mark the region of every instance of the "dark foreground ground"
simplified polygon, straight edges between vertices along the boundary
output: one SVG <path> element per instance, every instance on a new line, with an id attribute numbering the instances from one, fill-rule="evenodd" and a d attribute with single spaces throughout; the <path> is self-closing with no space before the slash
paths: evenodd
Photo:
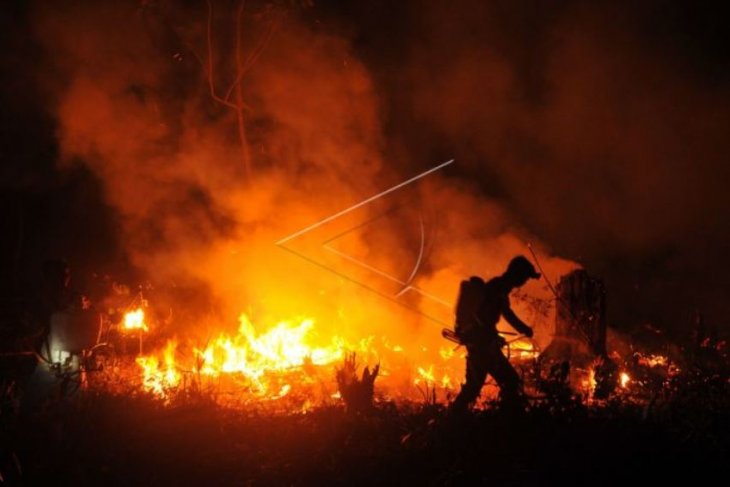
<path id="1" fill-rule="evenodd" d="M 282 415 L 225 410 L 203 400 L 189 400 L 178 406 L 163 406 L 149 398 L 92 394 L 20 416 L 3 430 L 5 472 L 9 472 L 7 451 L 14 451 L 22 469 L 19 485 L 455 485 L 629 485 L 648 479 L 651 485 L 670 485 L 690 475 L 693 484 L 704 478 L 725 485 L 730 471 L 728 384 L 725 378 L 713 385 L 698 384 L 674 395 L 669 402 L 656 401 L 649 405 L 630 405 L 626 401 L 590 408 L 580 405 L 555 408 L 543 404 L 519 416 L 491 409 L 462 418 L 450 418 L 439 405 L 380 405 L 371 415 L 349 415 L 341 408 L 322 408 L 306 414 Z M 12 485 L 9 475 L 1 485 Z"/>

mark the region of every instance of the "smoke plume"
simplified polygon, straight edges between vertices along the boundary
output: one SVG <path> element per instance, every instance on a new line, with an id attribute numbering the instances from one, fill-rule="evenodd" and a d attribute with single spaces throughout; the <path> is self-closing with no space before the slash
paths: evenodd
<path id="1" fill-rule="evenodd" d="M 173 333 L 209 337 L 221 330 L 235 328 L 237 314 L 245 312 L 263 327 L 280 319 L 307 316 L 317 319 L 317 333 L 342 335 L 353 341 L 375 336 L 392 343 L 420 343 L 423 352 L 435 353 L 443 344 L 439 328 L 453 324 L 452 306 L 460 280 L 476 273 L 486 276 L 501 274 L 508 260 L 534 243 L 549 274 L 556 277 L 577 264 L 548 256 L 549 251 L 505 205 L 483 195 L 478 183 L 466 182 L 451 166 L 286 243 L 290 252 L 275 244 L 283 238 L 445 161 L 436 157 L 410 158 L 389 150 L 382 99 L 371 72 L 353 50 L 350 39 L 303 20 L 292 10 L 275 16 L 273 33 L 242 82 L 246 138 L 253 176 L 244 171 L 236 112 L 210 95 L 207 41 L 208 10 L 164 2 L 157 6 L 127 2 L 78 4 L 74 2 L 44 6 L 37 11 L 36 31 L 47 52 L 53 74 L 47 88 L 54 94 L 62 167 L 86 166 L 100 179 L 105 202 L 113 209 L 122 247 L 133 266 L 156 287 L 169 290 L 154 304 L 168 306 L 179 313 Z M 234 11 L 214 2 L 216 10 L 210 18 L 215 89 L 222 97 L 237 74 L 230 66 Z M 271 11 L 246 11 L 248 47 L 265 32 Z M 516 308 L 536 324 L 543 345 L 551 332 L 551 320 L 519 302 Z M 533 282 L 525 290 L 543 299 L 550 295 L 542 284 Z M 423 113 L 425 117 L 444 115 L 436 105 Z M 459 132 L 458 116 L 451 114 L 450 127 Z M 413 99 L 428 95 L 421 86 Z M 456 102 L 453 110 L 467 110 Z"/>

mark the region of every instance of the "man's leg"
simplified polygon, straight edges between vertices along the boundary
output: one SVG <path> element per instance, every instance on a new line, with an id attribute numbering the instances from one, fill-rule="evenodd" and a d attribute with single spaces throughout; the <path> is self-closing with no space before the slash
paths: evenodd
<path id="1" fill-rule="evenodd" d="M 522 407 L 524 404 L 524 399 L 522 393 L 522 386 L 520 377 L 508 360 L 497 346 L 490 350 L 488 356 L 488 372 L 494 377 L 500 388 L 500 398 L 503 404 L 510 406 L 515 406 Z"/>
<path id="2" fill-rule="evenodd" d="M 465 383 L 463 384 L 459 393 L 451 405 L 451 409 L 465 411 L 468 407 L 472 403 L 478 398 L 487 375 L 487 362 L 485 359 L 485 352 L 480 349 L 468 348 L 468 353 L 466 361 L 466 372 Z"/>

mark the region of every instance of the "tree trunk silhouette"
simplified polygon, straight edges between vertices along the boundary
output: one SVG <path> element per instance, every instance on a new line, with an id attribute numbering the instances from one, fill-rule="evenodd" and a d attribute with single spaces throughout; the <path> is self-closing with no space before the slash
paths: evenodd
<path id="1" fill-rule="evenodd" d="M 213 8 L 212 1 L 208 0 L 207 29 L 207 59 L 206 68 L 210 95 L 213 100 L 235 112 L 240 150 L 239 156 L 247 182 L 250 182 L 253 175 L 253 165 L 247 131 L 246 122 L 246 111 L 250 111 L 250 107 L 246 105 L 244 96 L 243 81 L 247 73 L 255 63 L 273 36 L 278 20 L 276 15 L 270 20 L 264 33 L 247 55 L 244 55 L 243 41 L 245 0 L 241 0 L 238 4 L 235 15 L 235 47 L 232 58 L 235 66 L 235 78 L 225 91 L 225 96 L 219 95 L 216 86 L 216 81 L 214 65 L 214 53 L 212 28 L 213 18 Z"/>

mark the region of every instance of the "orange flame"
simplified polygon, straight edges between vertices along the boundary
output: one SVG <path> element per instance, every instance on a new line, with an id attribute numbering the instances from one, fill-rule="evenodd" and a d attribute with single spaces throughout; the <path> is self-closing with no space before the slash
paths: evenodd
<path id="1" fill-rule="evenodd" d="M 524 338 L 520 338 L 509 343 L 510 351 L 510 356 L 515 358 L 522 359 L 533 359 L 538 357 L 539 351 L 537 350 L 533 341 L 529 339 Z"/>
<path id="2" fill-rule="evenodd" d="M 272 380 L 274 375 L 280 377 L 307 366 L 324 366 L 340 360 L 344 355 L 344 342 L 335 336 L 328 344 L 317 345 L 311 332 L 314 325 L 312 320 L 306 319 L 295 325 L 287 321 L 282 321 L 266 332 L 257 335 L 253 325 L 246 315 L 241 315 L 238 333 L 233 336 L 222 334 L 204 349 L 193 349 L 197 362 L 190 370 L 205 377 L 218 377 L 225 374 L 245 379 L 247 383 L 256 393 L 275 399 L 286 396 L 291 389 L 291 385 Z M 167 346 L 165 353 L 165 369 L 160 369 L 158 360 L 154 357 L 141 357 L 137 360 L 143 371 L 143 383 L 146 390 L 162 397 L 166 396 L 170 387 L 179 383 L 180 373 L 174 359 L 176 343 L 172 340 Z"/>
<path id="3" fill-rule="evenodd" d="M 669 361 L 667 357 L 660 355 L 643 355 L 639 354 L 638 361 L 639 364 L 652 368 L 661 366 L 665 366 L 669 365 Z"/>
<path id="4" fill-rule="evenodd" d="M 188 343 L 181 349 L 175 341 L 168 342 L 164 352 L 138 358 L 143 387 L 147 391 L 167 401 L 186 377 L 185 384 L 210 386 L 216 388 L 234 386 L 245 395 L 236 397 L 246 402 L 250 399 L 272 401 L 285 397 L 306 399 L 310 405 L 319 398 L 326 400 L 339 397 L 335 390 L 334 372 L 336 364 L 342 362 L 346 352 L 357 352 L 364 363 L 381 364 L 379 378 L 380 391 L 395 392 L 396 397 L 420 399 L 425 385 L 429 389 L 438 389 L 439 398 L 446 400 L 450 392 L 458 387 L 463 373 L 465 350 L 448 346 L 434 347 L 410 347 L 406 354 L 404 347 L 391 341 L 388 337 L 377 338 L 374 334 L 351 342 L 339 335 L 320 334 L 313 319 L 281 321 L 261 332 L 244 313 L 240 317 L 238 331 L 232 334 L 222 333 L 204 346 L 192 346 Z M 531 341 L 523 340 L 511 343 L 511 358 L 517 360 L 537 357 L 538 352 Z"/>
<path id="5" fill-rule="evenodd" d="M 145 320 L 144 312 L 142 308 L 137 308 L 137 309 L 126 313 L 123 320 L 122 329 L 128 331 L 133 331 L 140 330 L 146 332 L 148 331 L 148 327 Z"/>
<path id="6" fill-rule="evenodd" d="M 163 398 L 169 398 L 169 392 L 180 385 L 181 375 L 177 369 L 175 362 L 176 341 L 170 340 L 165 348 L 163 356 L 164 356 L 162 365 L 155 356 L 143 357 L 138 357 L 136 361 L 142 369 L 142 383 L 145 390 Z"/>
<path id="7" fill-rule="evenodd" d="M 326 346 L 314 346 L 309 334 L 314 324 L 313 320 L 307 318 L 295 326 L 285 320 L 279 323 L 267 332 L 257 336 L 254 328 L 247 315 L 241 315 L 238 334 L 232 337 L 222 335 L 203 350 L 196 349 L 196 353 L 202 360 L 201 373 L 208 375 L 217 375 L 221 373 L 239 373 L 256 382 L 264 374 L 269 371 L 281 371 L 302 366 L 306 363 L 317 365 L 329 364 L 342 358 L 341 341 L 336 337 Z"/>
<path id="8" fill-rule="evenodd" d="M 594 367 L 590 367 L 587 375 L 581 382 L 583 388 L 587 394 L 587 398 L 591 399 L 595 391 L 597 384 L 596 376 Z"/>

